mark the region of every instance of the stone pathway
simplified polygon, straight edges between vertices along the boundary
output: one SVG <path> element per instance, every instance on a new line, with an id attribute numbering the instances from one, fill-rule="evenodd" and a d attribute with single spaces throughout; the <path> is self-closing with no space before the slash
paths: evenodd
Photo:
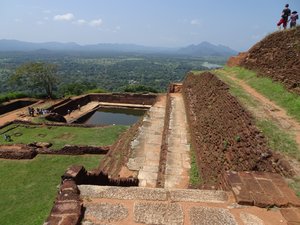
<path id="1" fill-rule="evenodd" d="M 170 93 L 171 101 L 171 108 L 169 129 L 168 146 L 166 166 L 165 177 L 165 183 L 164 187 L 169 188 L 188 188 L 189 182 L 190 156 L 190 149 L 188 133 L 188 128 L 185 107 L 182 94 L 180 93 Z"/>
<path id="2" fill-rule="evenodd" d="M 76 119 L 77 119 L 88 112 L 97 107 L 98 107 L 99 103 L 97 102 L 89 102 L 89 103 L 83 106 L 81 106 L 80 110 L 75 110 L 70 113 L 70 115 L 68 115 L 68 114 L 64 116 L 68 123 Z"/>
<path id="3" fill-rule="evenodd" d="M 129 225 L 133 224 L 182 225 L 243 225 L 279 225 L 288 224 L 286 217 L 290 216 L 292 220 L 296 220 L 300 213 L 298 209 L 286 209 L 283 213 L 279 208 L 269 209 L 237 205 L 233 200 L 231 192 L 202 190 L 174 189 L 147 188 L 135 187 L 117 187 L 80 185 L 79 187 L 84 206 L 86 209 L 82 225 L 91 225 L 110 224 L 119 225 L 124 224 Z M 292 225 L 298 223 L 288 223 Z"/>
<path id="4" fill-rule="evenodd" d="M 160 156 L 160 152 L 162 140 L 162 135 L 164 123 L 165 110 L 166 106 L 166 96 L 164 95 L 159 96 L 157 101 L 150 109 L 147 114 L 144 118 L 143 124 L 140 128 L 139 133 L 135 140 L 131 143 L 132 147 L 131 152 L 131 157 L 129 158 L 127 166 L 129 170 L 135 171 L 139 171 L 138 177 L 139 181 L 139 185 L 142 187 L 155 187 L 157 181 L 158 171 Z"/>

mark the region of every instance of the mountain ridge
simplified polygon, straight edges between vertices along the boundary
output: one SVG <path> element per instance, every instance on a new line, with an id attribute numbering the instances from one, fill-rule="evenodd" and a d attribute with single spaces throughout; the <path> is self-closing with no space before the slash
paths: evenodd
<path id="1" fill-rule="evenodd" d="M 134 44 L 107 43 L 103 43 L 82 45 L 74 42 L 68 42 L 64 43 L 60 42 L 46 42 L 40 43 L 28 42 L 10 39 L 0 39 L 0 51 L 3 52 L 19 51 L 23 52 L 32 51 L 48 50 L 53 51 L 73 51 L 96 52 L 117 52 L 126 53 L 124 52 L 133 53 L 169 53 L 178 55 L 182 55 L 198 57 L 207 56 L 223 56 L 227 57 L 238 54 L 236 53 L 238 52 L 226 46 L 220 45 L 214 45 L 206 41 L 201 43 L 197 45 L 191 45 L 184 47 L 178 48 L 156 47 L 152 47 Z"/>

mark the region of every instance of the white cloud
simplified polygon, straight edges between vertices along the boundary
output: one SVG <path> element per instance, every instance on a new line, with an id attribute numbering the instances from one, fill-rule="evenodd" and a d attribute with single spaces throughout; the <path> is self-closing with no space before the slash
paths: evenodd
<path id="1" fill-rule="evenodd" d="M 71 13 L 68 13 L 60 15 L 56 15 L 52 18 L 56 21 L 70 21 L 74 19 L 75 18 L 73 14 Z"/>
<path id="2" fill-rule="evenodd" d="M 101 26 L 103 22 L 102 19 L 96 19 L 89 22 L 89 24 L 90 26 L 97 27 Z"/>
<path id="3" fill-rule="evenodd" d="M 83 19 L 80 19 L 76 21 L 76 24 L 81 25 L 83 25 L 87 23 L 87 21 Z"/>
<path id="4" fill-rule="evenodd" d="M 197 26 L 201 25 L 201 21 L 197 19 L 194 19 L 190 21 L 190 24 L 193 25 Z"/>

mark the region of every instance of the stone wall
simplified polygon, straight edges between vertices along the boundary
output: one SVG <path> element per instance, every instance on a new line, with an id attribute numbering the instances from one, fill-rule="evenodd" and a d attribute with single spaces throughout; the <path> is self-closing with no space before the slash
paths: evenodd
<path id="1" fill-rule="evenodd" d="M 108 93 L 106 94 L 91 94 L 74 98 L 70 101 L 63 102 L 63 104 L 61 104 L 53 108 L 52 111 L 59 114 L 63 115 L 67 115 L 68 110 L 74 110 L 78 109 L 78 105 L 82 106 L 87 104 L 92 101 L 100 102 L 119 103 L 132 104 L 149 105 L 153 105 L 156 100 L 156 95 L 152 94 L 124 94 L 112 93 Z"/>
<path id="2" fill-rule="evenodd" d="M 191 132 L 192 145 L 195 150 L 199 172 L 205 184 L 217 184 L 222 173 L 229 170 L 238 171 L 260 171 L 275 172 L 286 176 L 290 176 L 294 173 L 288 162 L 279 155 L 271 150 L 267 145 L 267 141 L 260 131 L 256 128 L 252 117 L 229 92 L 229 87 L 214 75 L 210 73 L 206 72 L 200 75 L 196 75 L 190 74 L 184 81 L 183 91 L 187 112 L 187 116 Z"/>
<path id="3" fill-rule="evenodd" d="M 14 110 L 15 110 L 31 105 L 37 102 L 37 100 L 27 99 L 22 100 L 18 99 L 20 100 L 15 100 L 5 103 L 1 105 L 0 106 L 0 115 L 10 112 Z"/>
<path id="4" fill-rule="evenodd" d="M 162 142 L 160 154 L 159 168 L 158 173 L 157 182 L 156 186 L 160 188 L 164 188 L 165 178 L 166 165 L 168 146 L 169 126 L 170 122 L 171 106 L 172 108 L 170 93 L 167 93 L 166 108 L 166 110 L 164 120 L 164 127 L 162 137 Z"/>

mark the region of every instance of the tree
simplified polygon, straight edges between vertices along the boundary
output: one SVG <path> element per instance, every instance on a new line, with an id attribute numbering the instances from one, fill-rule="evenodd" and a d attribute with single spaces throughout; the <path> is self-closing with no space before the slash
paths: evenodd
<path id="1" fill-rule="evenodd" d="M 15 73 L 12 78 L 13 82 L 17 82 L 21 85 L 25 86 L 30 89 L 28 90 L 44 91 L 48 98 L 53 98 L 53 90 L 56 86 L 58 82 L 57 81 L 57 66 L 53 64 L 50 64 L 42 62 L 29 62 L 31 63 L 26 63 L 17 68 Z"/>

